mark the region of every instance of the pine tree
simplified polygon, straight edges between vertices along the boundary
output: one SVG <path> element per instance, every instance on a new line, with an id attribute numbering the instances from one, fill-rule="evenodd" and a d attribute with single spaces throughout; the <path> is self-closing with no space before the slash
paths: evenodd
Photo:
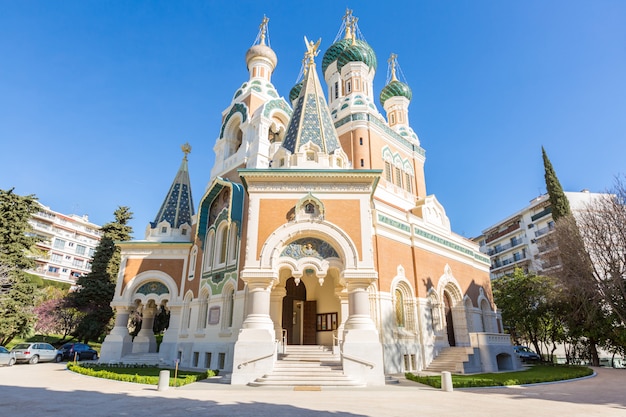
<path id="1" fill-rule="evenodd" d="M 28 221 L 32 215 L 40 209 L 36 197 L 32 195 L 22 196 L 13 193 L 13 189 L 6 191 L 0 189 L 0 344 L 5 345 L 18 335 L 24 335 L 31 327 L 34 321 L 33 307 L 35 299 L 35 287 L 30 281 L 29 276 L 24 270 L 34 267 L 34 260 L 29 255 L 38 238 L 28 233 L 31 229 Z"/>
<path id="2" fill-rule="evenodd" d="M 80 321 L 75 334 L 78 338 L 86 342 L 90 340 L 96 340 L 105 333 L 114 314 L 110 304 L 113 298 L 120 261 L 120 250 L 115 246 L 115 242 L 129 240 L 133 229 L 127 224 L 133 217 L 128 207 L 119 207 L 114 213 L 115 221 L 105 224 L 102 228 L 103 235 L 93 257 L 92 268 L 91 272 L 82 276 L 77 280 L 78 290 L 68 296 L 67 306 L 75 308 L 84 314 Z"/>
<path id="3" fill-rule="evenodd" d="M 552 216 L 555 222 L 562 218 L 571 214 L 571 211 L 568 200 L 565 194 L 544 148 L 542 146 L 542 153 L 545 173 L 544 175 L 547 191 L 548 192 L 552 210 Z"/>

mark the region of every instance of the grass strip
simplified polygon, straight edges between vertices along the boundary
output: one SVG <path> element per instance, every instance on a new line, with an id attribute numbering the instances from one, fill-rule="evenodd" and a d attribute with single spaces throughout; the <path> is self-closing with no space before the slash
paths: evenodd
<path id="1" fill-rule="evenodd" d="M 119 381 L 145 384 L 152 385 L 158 385 L 160 371 L 169 369 L 170 373 L 169 386 L 178 387 L 202 380 L 217 375 L 217 371 L 209 370 L 203 372 L 181 371 L 179 368 L 177 378 L 174 378 L 174 369 L 154 367 L 155 366 L 124 366 L 120 364 L 102 364 L 80 363 L 68 362 L 67 369 L 80 374 L 101 378 Z"/>
<path id="2" fill-rule="evenodd" d="M 593 374 L 593 369 L 582 366 L 554 365 L 547 365 L 539 364 L 523 371 L 464 375 L 452 375 L 452 383 L 455 388 L 485 387 L 519 385 L 559 381 L 579 378 Z M 409 380 L 437 388 L 441 388 L 441 376 L 421 376 L 406 372 L 405 377 Z"/>

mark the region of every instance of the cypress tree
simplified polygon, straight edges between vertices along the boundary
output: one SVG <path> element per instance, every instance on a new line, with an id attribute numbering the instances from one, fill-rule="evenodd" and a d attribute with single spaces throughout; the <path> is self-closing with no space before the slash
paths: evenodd
<path id="1" fill-rule="evenodd" d="M 90 340 L 96 340 L 105 333 L 114 314 L 110 304 L 113 298 L 120 264 L 120 249 L 115 246 L 115 241 L 127 241 L 131 238 L 132 228 L 127 224 L 133 217 L 128 207 L 119 207 L 114 213 L 115 221 L 105 224 L 102 228 L 103 235 L 94 253 L 91 272 L 80 277 L 77 281 L 79 289 L 68 296 L 67 305 L 77 309 L 84 314 L 79 323 L 75 334 L 78 338 L 86 342 Z"/>
<path id="2" fill-rule="evenodd" d="M 552 210 L 552 216 L 555 222 L 562 218 L 571 214 L 571 211 L 569 203 L 545 150 L 542 145 L 542 153 L 545 171 L 544 175 L 547 191 L 548 192 Z"/>
<path id="3" fill-rule="evenodd" d="M 33 235 L 28 233 L 31 229 L 28 219 L 40 209 L 35 195 L 21 196 L 13 193 L 13 189 L 7 191 L 0 189 L 0 344 L 5 345 L 18 335 L 23 335 L 29 331 L 34 321 L 33 307 L 35 299 L 35 285 L 31 283 L 29 276 L 24 270 L 34 267 L 35 263 L 31 255 L 33 247 L 39 239 Z"/>

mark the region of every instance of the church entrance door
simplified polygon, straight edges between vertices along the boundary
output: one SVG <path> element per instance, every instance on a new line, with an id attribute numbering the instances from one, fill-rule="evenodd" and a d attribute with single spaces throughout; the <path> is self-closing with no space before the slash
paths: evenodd
<path id="1" fill-rule="evenodd" d="M 306 285 L 301 281 L 297 286 L 293 277 L 287 280 L 286 285 L 286 294 L 283 301 L 282 328 L 287 330 L 287 343 L 293 345 L 312 345 L 316 344 L 316 325 L 317 303 L 315 300 L 306 300 Z"/>
<path id="2" fill-rule="evenodd" d="M 452 305 L 449 294 L 444 291 L 445 314 L 446 320 L 446 325 L 448 340 L 450 346 L 456 346 L 454 331 L 454 327 L 452 309 Z"/>

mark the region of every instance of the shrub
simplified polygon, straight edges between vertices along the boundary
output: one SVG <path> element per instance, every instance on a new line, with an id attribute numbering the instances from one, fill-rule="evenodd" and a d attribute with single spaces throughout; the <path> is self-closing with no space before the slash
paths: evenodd
<path id="1" fill-rule="evenodd" d="M 67 369 L 84 375 L 119 381 L 145 384 L 152 385 L 158 385 L 160 371 L 168 368 L 158 368 L 153 366 L 147 365 L 109 364 L 100 364 L 86 363 L 76 364 L 70 361 L 67 365 Z M 177 378 L 173 378 L 174 370 L 171 369 L 169 385 L 178 387 L 202 380 L 217 375 L 217 371 L 209 370 L 202 372 L 179 371 Z"/>

